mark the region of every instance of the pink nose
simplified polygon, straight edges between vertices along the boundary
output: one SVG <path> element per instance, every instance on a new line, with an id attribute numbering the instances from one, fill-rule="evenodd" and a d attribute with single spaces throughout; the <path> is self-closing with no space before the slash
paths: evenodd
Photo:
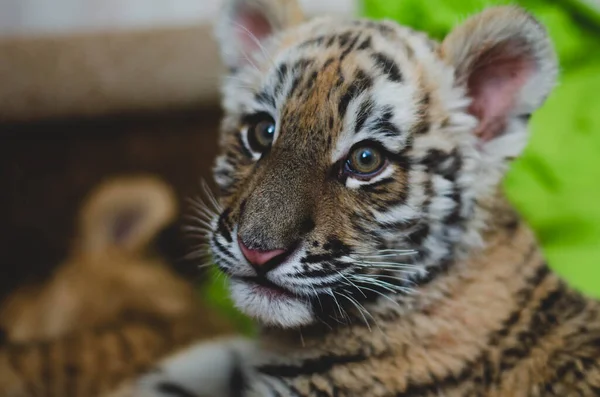
<path id="1" fill-rule="evenodd" d="M 244 244 L 241 239 L 238 239 L 240 248 L 245 258 L 254 266 L 262 266 L 270 260 L 280 255 L 284 254 L 287 250 L 280 249 L 264 251 L 251 249 Z"/>

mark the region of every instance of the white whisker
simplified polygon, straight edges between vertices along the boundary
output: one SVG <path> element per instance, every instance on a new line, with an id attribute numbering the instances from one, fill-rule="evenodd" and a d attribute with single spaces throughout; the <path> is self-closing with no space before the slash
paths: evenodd
<path id="1" fill-rule="evenodd" d="M 363 312 L 356 304 L 355 302 L 346 295 L 340 292 L 337 292 L 340 296 L 346 298 L 349 302 L 353 304 L 362 317 L 365 324 L 369 330 L 371 333 L 372 331 L 370 325 Z"/>
<path id="2" fill-rule="evenodd" d="M 379 275 L 373 275 L 369 276 L 365 275 L 353 275 L 352 277 L 360 281 L 368 283 L 372 285 L 378 286 L 387 290 L 391 292 L 396 292 L 413 293 L 414 289 L 407 287 L 401 286 L 394 284 L 378 279 Z M 401 281 L 407 281 L 406 279 Z"/>
<path id="3" fill-rule="evenodd" d="M 413 255 L 413 253 L 412 252 L 408 252 L 406 253 L 389 253 L 378 255 L 374 254 L 370 255 L 356 255 L 352 254 L 349 256 L 357 256 L 361 258 L 378 258 L 397 257 L 409 255 Z"/>
<path id="4" fill-rule="evenodd" d="M 317 299 L 321 308 L 321 310 L 323 310 L 322 301 L 321 303 L 320 297 L 318 293 L 313 285 L 309 286 L 312 288 L 314 295 Z"/>
<path id="5" fill-rule="evenodd" d="M 366 317 L 365 314 L 370 317 L 378 328 L 383 333 L 376 320 L 368 311 L 364 306 L 363 306 L 355 299 L 348 295 L 338 292 L 339 295 L 345 298 L 351 302 L 356 308 L 359 312 L 365 323 L 365 324 L 369 330 L 369 332 L 372 332 L 369 322 Z"/>
<path id="6" fill-rule="evenodd" d="M 338 301 L 333 290 L 329 289 L 328 288 L 327 292 L 333 299 L 343 319 L 347 318 L 347 314 L 343 310 Z"/>
<path id="7" fill-rule="evenodd" d="M 385 274 L 379 274 L 375 277 L 381 278 L 385 278 L 394 280 L 398 280 L 404 283 L 410 283 L 414 285 L 416 285 L 414 282 L 407 278 L 401 277 Z"/>
<path id="8" fill-rule="evenodd" d="M 406 249 L 382 249 L 382 250 L 363 252 L 357 251 L 356 254 L 361 255 L 372 255 L 393 253 L 396 254 L 416 254 L 417 252 L 416 250 Z"/>
<path id="9" fill-rule="evenodd" d="M 243 30 L 243 31 L 257 46 L 261 51 L 266 60 L 270 61 L 270 63 L 274 66 L 276 65 L 275 64 L 271 56 L 266 49 L 254 34 L 248 29 L 244 26 L 232 20 L 233 25 Z"/>
<path id="10" fill-rule="evenodd" d="M 200 183 L 203 191 L 207 197 L 210 202 L 212 203 L 214 211 L 213 211 L 215 215 L 216 215 L 221 212 L 222 212 L 222 208 L 218 201 L 211 190 L 207 183 L 204 179 L 201 179 Z"/>
<path id="11" fill-rule="evenodd" d="M 349 286 L 353 287 L 356 289 L 366 298 L 366 295 L 362 292 L 358 286 L 347 278 L 342 272 L 338 271 L 336 272 L 349 283 Z"/>
<path id="12" fill-rule="evenodd" d="M 360 288 L 365 290 L 370 291 L 386 299 L 400 307 L 400 303 L 394 300 L 388 296 L 379 291 L 377 291 L 373 289 L 367 287 L 361 286 Z"/>
<path id="13" fill-rule="evenodd" d="M 355 264 L 359 266 L 367 268 L 380 268 L 398 270 L 405 270 L 403 271 L 410 270 L 417 271 L 422 269 L 422 267 L 418 265 L 403 264 L 387 262 L 362 262 L 362 261 Z"/>
<path id="14" fill-rule="evenodd" d="M 197 219 L 196 222 L 199 225 L 203 226 L 209 230 L 212 230 L 213 226 L 208 222 Z M 183 228 L 185 230 L 189 229 L 190 230 L 198 230 L 198 227 L 190 225 L 184 225 Z"/>

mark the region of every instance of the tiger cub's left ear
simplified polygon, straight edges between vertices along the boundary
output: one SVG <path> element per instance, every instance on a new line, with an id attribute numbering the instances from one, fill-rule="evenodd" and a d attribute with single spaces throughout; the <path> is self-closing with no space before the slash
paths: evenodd
<path id="1" fill-rule="evenodd" d="M 526 143 L 526 129 L 524 124 L 529 117 L 544 101 L 555 85 L 558 69 L 556 56 L 545 28 L 527 12 L 517 7 L 505 6 L 490 8 L 471 18 L 448 35 L 441 46 L 441 56 L 455 68 L 455 76 L 457 84 L 466 88 L 467 94 L 472 100 L 468 111 L 477 118 L 478 124 L 474 131 L 483 145 L 490 143 L 506 135 L 521 135 L 510 138 L 510 148 L 504 148 L 502 157 L 518 156 Z"/>
<path id="2" fill-rule="evenodd" d="M 265 41 L 277 33 L 297 25 L 304 21 L 304 15 L 297 0 L 226 0 L 220 16 L 217 22 L 215 31 L 220 47 L 222 59 L 226 66 L 231 70 L 235 70 L 247 64 L 252 62 L 252 57 L 257 51 L 264 52 Z"/>

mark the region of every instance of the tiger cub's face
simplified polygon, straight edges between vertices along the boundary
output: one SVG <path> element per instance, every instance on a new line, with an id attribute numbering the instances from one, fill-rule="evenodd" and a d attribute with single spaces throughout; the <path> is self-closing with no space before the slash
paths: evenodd
<path id="1" fill-rule="evenodd" d="M 494 193 L 509 160 L 520 154 L 525 142 L 527 120 L 551 90 L 556 74 L 556 60 L 543 27 L 528 15 L 516 8 L 493 8 L 467 21 L 438 45 L 422 34 L 389 22 L 320 18 L 305 22 L 294 0 L 235 0 L 228 3 L 217 31 L 229 73 L 224 82 L 223 101 L 226 114 L 222 129 L 222 154 L 216 161 L 215 178 L 220 190 L 222 211 L 210 221 L 209 242 L 216 264 L 229 278 L 232 298 L 240 309 L 268 325 L 294 327 L 333 317 L 340 320 L 345 307 L 358 307 L 385 294 L 402 294 L 435 277 L 436 270 L 450 263 L 457 252 L 478 243 L 478 232 L 487 215 L 476 203 Z"/>

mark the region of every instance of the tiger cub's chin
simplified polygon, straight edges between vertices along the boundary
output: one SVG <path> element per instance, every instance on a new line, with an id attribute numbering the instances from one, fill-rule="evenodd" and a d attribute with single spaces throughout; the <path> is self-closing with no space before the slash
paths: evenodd
<path id="1" fill-rule="evenodd" d="M 275 290 L 268 287 L 258 285 L 254 283 L 241 280 L 231 280 L 229 287 L 231 297 L 236 307 L 244 313 L 258 320 L 259 322 L 268 326 L 275 326 L 285 328 L 290 328 L 299 327 L 311 324 L 314 320 L 312 306 L 305 301 L 288 293 Z"/>

